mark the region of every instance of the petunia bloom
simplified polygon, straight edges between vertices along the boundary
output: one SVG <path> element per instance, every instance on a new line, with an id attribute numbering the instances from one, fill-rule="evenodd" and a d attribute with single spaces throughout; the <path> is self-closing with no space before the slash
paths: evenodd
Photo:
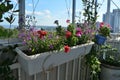
<path id="1" fill-rule="evenodd" d="M 68 38 L 72 35 L 70 31 L 66 31 L 66 35 L 65 33 L 66 38 Z"/>
<path id="2" fill-rule="evenodd" d="M 79 37 L 83 34 L 82 29 L 80 28 L 76 28 L 76 36 Z"/>
<path id="3" fill-rule="evenodd" d="M 68 19 L 67 18 L 66 23 L 70 23 L 70 20 Z"/>
<path id="4" fill-rule="evenodd" d="M 64 45 L 64 52 L 66 53 L 70 52 L 70 48 L 67 44 L 65 47 Z"/>
<path id="5" fill-rule="evenodd" d="M 104 26 L 104 22 L 101 22 L 100 24 L 100 28 L 102 28 Z"/>

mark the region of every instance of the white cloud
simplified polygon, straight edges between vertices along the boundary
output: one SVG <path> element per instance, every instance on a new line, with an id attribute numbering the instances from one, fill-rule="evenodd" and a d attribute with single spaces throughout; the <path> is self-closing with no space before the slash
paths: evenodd
<path id="1" fill-rule="evenodd" d="M 28 5 L 28 6 L 32 7 L 33 6 L 30 2 Z"/>
<path id="2" fill-rule="evenodd" d="M 13 2 L 18 3 L 18 0 L 13 0 Z"/>
<path id="3" fill-rule="evenodd" d="M 44 13 L 46 14 L 50 14 L 52 13 L 48 10 L 44 10 Z"/>
<path id="4" fill-rule="evenodd" d="M 37 15 L 42 16 L 46 16 L 50 17 L 51 13 L 49 10 L 46 10 L 42 11 L 36 11 L 34 12 L 36 16 Z M 32 15 L 33 12 L 31 11 L 25 10 L 27 11 L 25 11 L 27 15 Z"/>
<path id="5" fill-rule="evenodd" d="M 39 11 L 35 11 L 35 13 L 34 11 L 35 15 L 39 15 L 39 16 L 43 14 L 43 13 Z M 32 15 L 34 13 L 31 11 L 26 11 L 28 10 L 25 11 L 27 15 Z"/>

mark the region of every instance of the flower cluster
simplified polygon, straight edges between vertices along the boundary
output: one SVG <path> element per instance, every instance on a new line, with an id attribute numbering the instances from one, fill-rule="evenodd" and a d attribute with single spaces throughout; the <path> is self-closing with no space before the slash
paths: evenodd
<path id="1" fill-rule="evenodd" d="M 30 30 L 23 29 L 22 31 L 23 32 L 19 34 L 19 38 L 22 38 L 23 40 L 23 44 L 27 46 L 28 46 L 29 50 L 28 52 L 30 53 L 27 55 L 32 55 L 38 53 L 46 52 L 47 51 L 51 51 L 64 49 L 65 54 L 66 53 L 70 52 L 70 47 L 78 45 L 85 43 L 86 43 L 90 40 L 91 36 L 89 35 L 93 32 L 90 32 L 93 30 L 88 29 L 84 30 L 80 27 L 76 27 L 75 25 L 69 23 L 68 28 L 67 26 L 67 30 L 60 26 L 58 22 L 59 21 L 55 21 L 55 24 L 57 24 L 56 31 L 50 32 L 51 31 L 41 30 L 37 30 L 33 28 L 28 29 Z M 67 22 L 69 22 L 68 20 Z"/>
<path id="2" fill-rule="evenodd" d="M 98 29 L 99 34 L 105 37 L 110 36 L 110 30 L 111 28 L 109 24 L 106 24 L 102 22 L 100 24 L 99 31 Z"/>

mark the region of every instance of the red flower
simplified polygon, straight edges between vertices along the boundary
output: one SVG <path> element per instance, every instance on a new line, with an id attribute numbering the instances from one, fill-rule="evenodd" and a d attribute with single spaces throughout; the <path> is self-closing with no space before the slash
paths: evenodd
<path id="1" fill-rule="evenodd" d="M 66 31 L 66 35 L 65 33 L 67 39 L 68 38 L 71 36 L 71 32 L 70 31 Z"/>
<path id="2" fill-rule="evenodd" d="M 104 22 L 101 22 L 100 24 L 100 28 L 102 28 L 104 26 Z"/>
<path id="3" fill-rule="evenodd" d="M 66 53 L 70 52 L 70 48 L 67 44 L 65 47 L 64 45 L 64 52 Z"/>
<path id="4" fill-rule="evenodd" d="M 40 30 L 36 32 L 38 33 L 40 38 L 42 38 L 47 35 L 47 32 L 43 30 Z"/>

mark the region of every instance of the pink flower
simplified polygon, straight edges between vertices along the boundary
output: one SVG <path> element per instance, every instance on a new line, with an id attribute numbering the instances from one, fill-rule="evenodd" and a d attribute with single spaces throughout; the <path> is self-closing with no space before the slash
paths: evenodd
<path id="1" fill-rule="evenodd" d="M 76 36 L 80 37 L 83 33 L 81 28 L 76 28 Z"/>
<path id="2" fill-rule="evenodd" d="M 80 32 L 76 32 L 76 35 L 77 37 L 81 37 L 82 33 Z"/>
<path id="3" fill-rule="evenodd" d="M 70 23 L 70 20 L 68 19 L 67 18 L 66 23 Z"/>
<path id="4" fill-rule="evenodd" d="M 101 22 L 100 24 L 100 28 L 102 28 L 104 26 L 104 22 Z"/>
<path id="5" fill-rule="evenodd" d="M 108 23 L 107 26 L 108 28 L 112 29 L 112 28 Z"/>
<path id="6" fill-rule="evenodd" d="M 82 32 L 82 29 L 78 27 L 77 26 L 76 31 Z"/>

